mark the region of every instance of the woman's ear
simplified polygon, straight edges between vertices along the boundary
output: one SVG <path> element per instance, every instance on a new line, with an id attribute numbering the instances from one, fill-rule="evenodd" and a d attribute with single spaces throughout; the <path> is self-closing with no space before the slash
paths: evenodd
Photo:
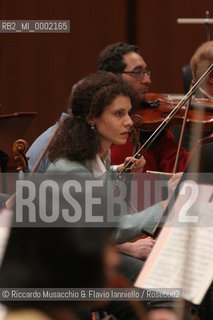
<path id="1" fill-rule="evenodd" d="M 95 121 L 93 116 L 89 115 L 88 117 L 87 115 L 86 121 L 89 125 L 91 128 L 92 129 L 94 129 L 95 125 Z"/>

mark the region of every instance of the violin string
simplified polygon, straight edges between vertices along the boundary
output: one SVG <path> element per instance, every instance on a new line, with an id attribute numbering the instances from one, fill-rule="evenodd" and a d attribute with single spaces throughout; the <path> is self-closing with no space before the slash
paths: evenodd
<path id="1" fill-rule="evenodd" d="M 158 127 L 145 142 L 124 166 L 122 170 L 118 173 L 118 179 L 120 176 L 127 168 L 132 169 L 134 165 L 133 163 L 130 167 L 130 163 L 131 164 L 133 159 L 139 154 L 141 155 L 141 158 L 145 152 L 155 140 L 159 135 L 162 131 L 178 112 L 182 107 L 187 102 L 197 89 L 200 85 L 212 71 L 213 69 L 213 65 L 212 63 L 209 67 L 198 80 L 186 94 L 177 105 L 168 115 Z"/>

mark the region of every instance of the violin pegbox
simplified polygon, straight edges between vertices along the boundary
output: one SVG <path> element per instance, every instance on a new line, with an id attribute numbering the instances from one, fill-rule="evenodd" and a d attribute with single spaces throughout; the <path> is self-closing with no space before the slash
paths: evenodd
<path id="1" fill-rule="evenodd" d="M 22 139 L 17 139 L 13 144 L 13 153 L 15 162 L 19 163 L 18 164 L 17 170 L 20 171 L 27 172 L 28 170 L 28 159 L 30 159 L 26 157 L 26 153 L 29 147 L 29 146 L 26 140 Z"/>

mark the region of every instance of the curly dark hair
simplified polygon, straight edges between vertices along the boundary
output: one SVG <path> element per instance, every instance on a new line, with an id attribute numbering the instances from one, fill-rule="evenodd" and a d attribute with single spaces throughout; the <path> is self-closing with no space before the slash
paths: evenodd
<path id="1" fill-rule="evenodd" d="M 98 69 L 106 71 L 115 73 L 119 73 L 123 72 L 126 66 L 126 65 L 123 60 L 123 56 L 128 53 L 131 52 L 135 52 L 139 54 L 140 54 L 140 50 L 137 46 L 122 42 L 117 42 L 119 43 L 115 43 L 108 46 L 102 51 L 101 52 L 98 59 Z"/>
<path id="2" fill-rule="evenodd" d="M 130 98 L 132 105 L 134 105 L 134 95 L 132 89 L 121 78 L 121 77 L 114 74 L 102 71 L 100 71 L 90 75 L 79 82 L 76 86 L 71 99 L 69 108 L 72 110 L 72 116 L 65 120 L 57 136 L 49 149 L 49 158 L 51 162 L 55 161 L 56 159 L 63 158 L 71 160 L 81 161 L 94 158 L 100 150 L 100 139 L 96 129 L 92 129 L 88 122 L 89 119 L 93 117 L 97 118 L 101 116 L 106 106 L 110 105 L 115 98 L 120 95 L 126 96 Z"/>

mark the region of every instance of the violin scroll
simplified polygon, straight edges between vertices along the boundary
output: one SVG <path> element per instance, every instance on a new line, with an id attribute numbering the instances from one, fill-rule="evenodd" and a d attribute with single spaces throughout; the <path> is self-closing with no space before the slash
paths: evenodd
<path id="1" fill-rule="evenodd" d="M 136 148 L 140 142 L 139 139 L 139 134 L 138 129 L 142 126 L 143 120 L 142 116 L 138 114 L 134 114 L 131 118 L 132 118 L 133 124 L 132 128 L 129 131 L 129 133 L 131 137 L 131 141 Z"/>
<path id="2" fill-rule="evenodd" d="M 143 123 L 143 119 L 142 115 L 138 114 L 134 114 L 132 117 L 132 119 L 133 123 L 136 128 L 140 128 L 141 127 Z"/>
<path id="3" fill-rule="evenodd" d="M 17 139 L 13 144 L 13 153 L 15 162 L 19 163 L 18 164 L 17 170 L 20 171 L 27 172 L 28 170 L 28 159 L 25 154 L 29 147 L 28 143 L 25 140 L 21 139 Z"/>

